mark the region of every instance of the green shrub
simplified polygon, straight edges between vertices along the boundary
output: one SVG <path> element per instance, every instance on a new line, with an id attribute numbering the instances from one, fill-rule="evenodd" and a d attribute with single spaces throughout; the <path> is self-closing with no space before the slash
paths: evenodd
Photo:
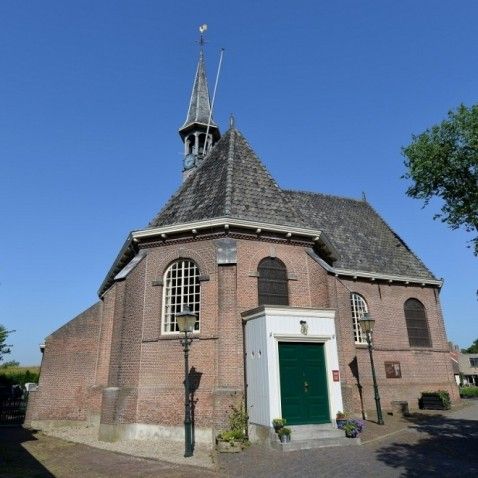
<path id="1" fill-rule="evenodd" d="M 450 396 L 448 392 L 444 390 L 437 390 L 439 391 L 429 392 L 422 392 L 422 398 L 427 397 L 434 397 L 439 398 L 442 404 L 445 409 L 450 409 L 451 405 L 451 401 Z"/>
<path id="2" fill-rule="evenodd" d="M 32 367 L 33 371 L 28 368 L 16 367 L 10 367 L 8 368 L 0 369 L 0 385 L 14 385 L 16 384 L 24 386 L 24 384 L 29 382 L 38 383 L 39 377 L 39 372 L 37 367 Z"/>
<path id="3" fill-rule="evenodd" d="M 242 445 L 246 445 L 248 443 L 247 438 L 247 423 L 248 417 L 245 411 L 244 405 L 241 401 L 240 407 L 230 406 L 231 410 L 229 416 L 229 429 L 221 432 L 217 437 L 219 440 L 226 441 L 232 444 L 239 441 Z"/>
<path id="4" fill-rule="evenodd" d="M 478 397 L 478 387 L 472 386 L 468 387 L 460 387 L 459 392 L 460 390 L 460 396 L 464 398 Z"/>

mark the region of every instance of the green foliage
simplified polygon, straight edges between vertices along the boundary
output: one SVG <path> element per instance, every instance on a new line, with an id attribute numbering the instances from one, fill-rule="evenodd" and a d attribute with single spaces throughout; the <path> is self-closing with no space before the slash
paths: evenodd
<path id="1" fill-rule="evenodd" d="M 462 349 L 462 352 L 465 353 L 478 353 L 478 339 L 476 339 L 471 346 L 466 349 Z"/>
<path id="2" fill-rule="evenodd" d="M 10 333 L 15 332 L 13 331 L 9 331 L 2 325 L 0 325 L 0 361 L 4 360 L 3 359 L 3 356 L 10 353 L 11 349 L 10 350 L 11 345 L 6 345 L 6 341 Z"/>
<path id="3" fill-rule="evenodd" d="M 471 386 L 469 387 L 460 387 L 459 392 L 460 390 L 460 396 L 464 398 L 467 398 L 478 397 L 478 387 Z"/>
<path id="4" fill-rule="evenodd" d="M 280 437 L 285 436 L 290 436 L 291 434 L 291 429 L 286 427 L 282 427 L 278 432 L 278 436 Z"/>
<path id="5" fill-rule="evenodd" d="M 286 419 L 282 418 L 276 418 L 272 420 L 273 427 L 278 428 L 285 426 L 287 422 Z"/>
<path id="6" fill-rule="evenodd" d="M 461 104 L 456 111 L 450 111 L 447 119 L 429 129 L 417 136 L 413 136 L 411 144 L 401 149 L 405 159 L 404 163 L 408 171 L 403 177 L 414 181 L 407 191 L 407 196 L 418 199 L 423 199 L 425 207 L 433 197 L 438 197 L 444 201 L 440 213 L 435 214 L 434 219 L 438 218 L 449 225 L 453 230 L 463 226 L 467 232 L 478 232 L 478 104 L 468 108 Z M 478 255 L 478 235 L 471 240 L 475 255 Z"/>
<path id="7" fill-rule="evenodd" d="M 442 404 L 445 409 L 450 409 L 451 405 L 451 401 L 450 396 L 448 392 L 443 390 L 437 390 L 439 391 L 429 392 L 422 392 L 422 398 L 425 397 L 434 397 L 439 398 Z"/>
<path id="8" fill-rule="evenodd" d="M 218 439 L 223 441 L 227 441 L 233 445 L 236 441 L 246 445 L 247 441 L 247 423 L 248 417 L 245 411 L 244 403 L 243 405 L 242 401 L 238 407 L 231 405 L 230 408 L 231 410 L 228 418 L 229 424 L 229 429 L 218 434 Z"/>
<path id="9" fill-rule="evenodd" d="M 14 360 L 3 363 L 3 364 L 0 365 L 0 369 L 4 369 L 12 367 L 17 367 L 19 366 L 19 362 Z"/>
<path id="10" fill-rule="evenodd" d="M 39 373 L 38 368 L 32 371 L 32 370 L 20 367 L 9 367 L 11 368 L 0 369 L 0 385 L 13 385 L 18 384 L 24 386 L 24 384 L 30 382 L 34 383 L 38 383 L 39 377 Z"/>

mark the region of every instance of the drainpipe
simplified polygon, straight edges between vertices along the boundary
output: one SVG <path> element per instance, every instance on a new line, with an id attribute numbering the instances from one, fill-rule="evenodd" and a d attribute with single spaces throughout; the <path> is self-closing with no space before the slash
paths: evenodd
<path id="1" fill-rule="evenodd" d="M 246 354 L 246 337 L 245 330 L 246 322 L 241 318 L 242 323 L 243 343 L 243 366 L 244 388 L 244 401 L 246 416 L 246 437 L 249 441 L 249 434 L 248 430 L 249 420 L 247 402 L 247 390 L 248 386 L 247 381 L 247 377 Z"/>

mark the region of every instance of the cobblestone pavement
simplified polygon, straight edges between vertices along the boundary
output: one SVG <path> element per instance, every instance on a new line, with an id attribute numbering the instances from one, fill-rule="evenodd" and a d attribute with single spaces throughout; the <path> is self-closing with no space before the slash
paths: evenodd
<path id="1" fill-rule="evenodd" d="M 40 433 L 33 433 L 20 427 L 14 428 L 0 428 L 0 478 L 134 478 L 159 477 L 178 478 L 182 477 L 201 478 L 218 477 L 218 474 L 210 470 L 132 456 L 92 447 L 79 443 L 75 443 Z"/>
<path id="2" fill-rule="evenodd" d="M 330 448 L 283 453 L 252 446 L 243 453 L 218 456 L 218 472 L 200 468 L 135 457 L 99 449 L 41 434 L 35 434 L 20 428 L 0 428 L 0 478 L 94 478 L 165 477 L 171 478 L 270 477 L 421 477 L 425 476 L 436 477 L 478 476 L 478 400 L 468 400 L 464 408 L 452 412 L 416 414 L 406 422 L 397 423 L 388 437 L 372 440 L 361 446 Z"/>
<path id="3" fill-rule="evenodd" d="M 453 412 L 416 414 L 403 424 L 407 428 L 382 439 L 372 441 L 361 446 L 330 448 L 283 453 L 252 447 L 242 455 L 220 455 L 221 474 L 230 477 L 366 477 L 421 477 L 426 476 L 441 477 L 478 476 L 478 400 L 469 400 L 464 408 Z"/>

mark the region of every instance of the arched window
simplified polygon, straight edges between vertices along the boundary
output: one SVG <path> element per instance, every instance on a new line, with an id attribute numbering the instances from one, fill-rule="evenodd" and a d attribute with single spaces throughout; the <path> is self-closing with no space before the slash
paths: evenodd
<path id="1" fill-rule="evenodd" d="M 195 326 L 195 330 L 199 332 L 200 302 L 200 293 L 199 270 L 196 264 L 192 261 L 188 259 L 181 259 L 171 264 L 166 271 L 164 275 L 163 297 L 162 326 L 163 333 L 174 333 L 179 331 L 176 320 L 176 314 L 182 311 L 185 306 L 189 306 L 190 310 L 198 316 Z"/>
<path id="2" fill-rule="evenodd" d="M 359 320 L 363 318 L 364 314 L 368 312 L 368 307 L 366 302 L 364 298 L 360 295 L 356 293 L 351 293 L 351 308 L 353 323 L 353 327 L 354 337 L 355 343 L 366 343 L 366 336 L 362 331 L 359 322 Z"/>
<path id="3" fill-rule="evenodd" d="M 419 300 L 412 298 L 406 301 L 404 305 L 404 309 L 407 328 L 410 347 L 431 347 L 431 340 L 424 306 Z"/>
<path id="4" fill-rule="evenodd" d="M 258 299 L 259 305 L 289 305 L 287 269 L 283 262 L 279 259 L 271 257 L 268 257 L 261 260 L 258 267 L 259 278 L 258 279 Z"/>

